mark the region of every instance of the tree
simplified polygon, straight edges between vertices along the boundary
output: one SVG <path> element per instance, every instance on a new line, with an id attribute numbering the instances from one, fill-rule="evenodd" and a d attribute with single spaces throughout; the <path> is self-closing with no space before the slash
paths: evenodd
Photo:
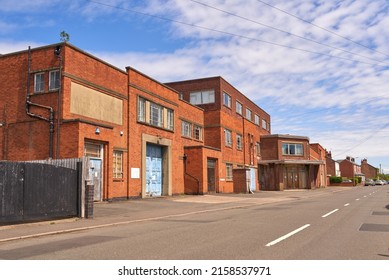
<path id="1" fill-rule="evenodd" d="M 64 31 L 63 30 L 60 34 L 60 41 L 64 42 L 68 42 L 70 39 L 70 38 L 69 34 Z"/>

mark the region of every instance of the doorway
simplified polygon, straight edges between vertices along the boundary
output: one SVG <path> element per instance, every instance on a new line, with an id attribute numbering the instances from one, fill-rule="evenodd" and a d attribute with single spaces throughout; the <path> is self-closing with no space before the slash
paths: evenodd
<path id="1" fill-rule="evenodd" d="M 286 186 L 286 189 L 305 189 L 307 185 L 307 173 L 306 168 L 303 164 L 302 166 L 291 166 L 285 167 L 284 173 L 284 177 Z"/>
<path id="2" fill-rule="evenodd" d="M 101 144 L 93 143 L 89 142 L 85 142 L 84 149 L 84 156 L 89 158 L 89 168 L 88 172 L 89 178 L 92 182 L 94 186 L 94 201 L 100 201 L 103 199 L 102 190 L 102 183 L 103 169 L 102 165 L 103 161 L 103 145 Z"/>
<path id="3" fill-rule="evenodd" d="M 157 197 L 162 195 L 162 184 L 163 180 L 162 176 L 163 172 L 163 154 L 162 147 L 157 145 L 147 143 L 146 148 L 146 195 L 150 197 Z"/>
<path id="4" fill-rule="evenodd" d="M 216 190 L 216 160 L 214 159 L 208 159 L 207 162 L 207 184 L 208 186 L 207 191 L 210 192 L 215 192 Z"/>

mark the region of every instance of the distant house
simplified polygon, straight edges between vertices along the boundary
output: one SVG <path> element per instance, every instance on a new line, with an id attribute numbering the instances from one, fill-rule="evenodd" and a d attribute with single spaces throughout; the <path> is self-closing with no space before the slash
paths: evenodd
<path id="1" fill-rule="evenodd" d="M 365 180 L 365 174 L 362 173 L 361 166 L 356 163 L 355 164 L 355 159 L 349 156 L 347 156 L 346 159 L 337 161 L 339 162 L 339 164 L 342 177 L 353 178 L 357 177 L 361 177 L 363 183 Z"/>
<path id="2" fill-rule="evenodd" d="M 320 145 L 316 144 L 311 147 L 309 143 L 309 138 L 304 136 L 282 135 L 277 134 L 273 135 L 261 135 L 261 151 L 262 159 L 258 161 L 259 171 L 259 179 L 261 190 L 274 190 L 299 189 L 312 189 L 326 186 L 325 173 L 325 158 L 324 150 Z"/>
<path id="3" fill-rule="evenodd" d="M 368 165 L 367 159 L 363 159 L 361 162 L 361 171 L 364 175 L 365 173 L 365 177 L 371 179 L 377 178 L 378 174 L 378 168 L 375 167 L 369 164 Z"/>
<path id="4" fill-rule="evenodd" d="M 339 166 L 339 162 L 338 162 L 333 159 L 332 158 L 332 153 L 327 151 L 326 152 L 326 160 L 327 176 L 330 177 L 332 176 L 341 177 L 340 167 Z"/>

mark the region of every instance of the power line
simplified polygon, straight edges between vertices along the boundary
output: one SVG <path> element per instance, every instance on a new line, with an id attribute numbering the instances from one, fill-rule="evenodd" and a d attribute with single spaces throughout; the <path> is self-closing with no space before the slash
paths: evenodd
<path id="1" fill-rule="evenodd" d="M 103 6 L 108 7 L 115 9 L 122 10 L 154 18 L 165 21 L 176 23 L 183 25 L 213 32 L 230 36 L 259 42 L 281 47 L 317 55 L 340 59 L 349 61 L 368 65 L 373 66 L 380 66 L 380 65 L 363 61 L 333 55 L 319 52 L 312 51 L 295 47 L 259 39 L 237 34 L 225 31 L 215 29 L 202 26 L 181 21 L 159 16 L 131 9 L 120 7 L 92 0 L 85 0 L 88 2 Z"/>
<path id="2" fill-rule="evenodd" d="M 236 17 L 255 24 L 263 26 L 267 28 L 275 30 L 286 34 L 292 36 L 311 42 L 327 47 L 332 49 L 337 50 L 351 54 L 357 56 L 377 62 L 389 65 L 389 64 L 383 61 L 374 59 L 357 53 L 353 52 L 340 48 L 324 43 L 292 33 L 273 26 L 262 23 L 248 18 L 240 15 L 229 12 L 202 2 L 194 0 L 190 0 L 190 1 L 198 4 L 218 11 L 228 15 Z"/>
<path id="3" fill-rule="evenodd" d="M 333 31 L 326 28 L 320 26 L 302 18 L 287 11 L 281 9 L 275 6 L 261 0 L 257 0 L 257 1 L 274 9 L 286 14 L 299 20 L 309 24 L 315 27 L 325 31 L 331 34 L 346 40 L 360 46 L 370 50 L 374 52 L 382 54 L 382 55 L 386 56 L 386 60 L 387 59 L 389 58 L 389 54 L 387 54 L 360 43 L 349 38 L 341 35 Z"/>

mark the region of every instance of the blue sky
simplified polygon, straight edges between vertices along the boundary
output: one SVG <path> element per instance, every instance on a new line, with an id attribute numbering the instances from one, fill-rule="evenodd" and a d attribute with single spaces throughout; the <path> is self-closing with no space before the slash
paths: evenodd
<path id="1" fill-rule="evenodd" d="M 333 154 L 335 159 L 342 159 L 351 155 L 357 162 L 366 157 L 369 163 L 389 174 L 389 0 L 293 0 L 198 0 L 151 0 L 147 1 L 115 0 L 99 1 L 71 0 L 0 0 L 0 53 L 7 53 L 58 42 L 60 32 L 64 30 L 70 35 L 70 43 L 99 57 L 120 68 L 131 66 L 162 82 L 166 82 L 211 76 L 222 76 L 272 116 L 272 133 L 308 136 L 312 143 L 319 143 Z"/>

